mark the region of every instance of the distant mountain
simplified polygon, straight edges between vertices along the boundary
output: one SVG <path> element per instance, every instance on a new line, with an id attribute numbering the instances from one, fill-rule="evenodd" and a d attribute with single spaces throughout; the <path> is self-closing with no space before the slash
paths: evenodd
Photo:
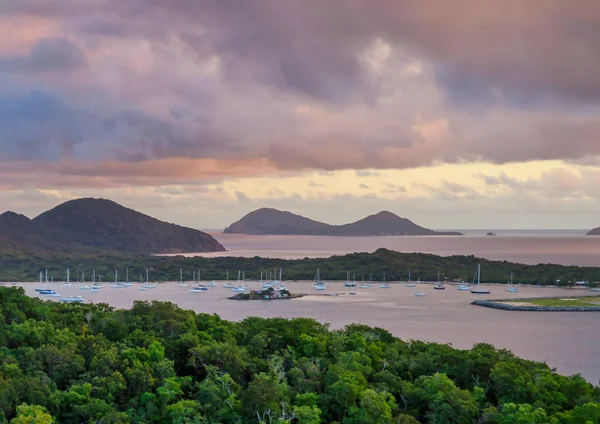
<path id="1" fill-rule="evenodd" d="M 0 215 L 0 243 L 6 247 L 23 251 L 33 251 L 56 250 L 64 252 L 95 251 L 105 251 L 129 253 L 170 253 L 224 251 L 224 247 L 208 234 L 200 231 L 161 221 L 120 205 L 112 201 L 103 199 L 84 198 L 66 202 L 46 212 L 31 220 L 24 216 L 9 212 Z"/>
<path id="2" fill-rule="evenodd" d="M 405 218 L 400 217 L 390 212 L 383 211 L 352 223 L 341 225 L 331 225 L 313 220 L 285 211 L 268 208 L 262 208 L 248 214 L 238 221 L 225 228 L 224 233 L 231 233 L 261 235 L 318 235 L 341 236 L 380 236 L 403 235 L 463 235 L 457 232 L 437 232 L 420 226 Z"/>

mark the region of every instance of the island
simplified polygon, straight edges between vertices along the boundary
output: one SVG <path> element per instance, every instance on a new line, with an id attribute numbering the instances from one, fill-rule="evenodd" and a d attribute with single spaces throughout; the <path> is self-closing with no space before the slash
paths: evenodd
<path id="1" fill-rule="evenodd" d="M 81 254 L 86 253 L 113 252 L 146 254 L 226 251 L 224 247 L 210 235 L 201 231 L 162 221 L 121 205 L 108 199 L 82 198 L 65 202 L 32 219 L 12 211 L 8 211 L 0 215 L 0 249 L 1 253 L 10 252 Z"/>
<path id="2" fill-rule="evenodd" d="M 490 236 L 496 236 L 496 234 L 492 232 L 489 232 L 485 235 Z"/>
<path id="3" fill-rule="evenodd" d="M 600 236 L 600 226 L 589 231 L 586 235 L 591 236 Z"/>
<path id="4" fill-rule="evenodd" d="M 284 300 L 298 298 L 305 296 L 301 294 L 292 294 L 286 289 L 276 290 L 272 287 L 261 290 L 253 291 L 245 293 L 238 293 L 228 299 L 235 300 Z"/>
<path id="5" fill-rule="evenodd" d="M 340 225 L 332 225 L 314 220 L 286 211 L 269 208 L 262 208 L 249 213 L 238 221 L 225 228 L 223 232 L 227 234 L 272 235 L 303 235 L 336 236 L 462 236 L 460 232 L 437 231 L 422 227 L 407 219 L 387 211 L 382 211 L 351 223 Z"/>

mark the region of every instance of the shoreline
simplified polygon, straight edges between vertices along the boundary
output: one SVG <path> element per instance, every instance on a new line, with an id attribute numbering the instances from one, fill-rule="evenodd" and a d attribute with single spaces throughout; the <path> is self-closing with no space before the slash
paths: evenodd
<path id="1" fill-rule="evenodd" d="M 583 306 L 569 305 L 560 306 L 552 305 L 537 305 L 533 301 L 546 300 L 563 300 L 563 298 L 552 296 L 554 297 L 523 298 L 505 299 L 478 299 L 471 302 L 472 305 L 500 310 L 511 311 L 538 312 L 600 312 L 600 304 L 596 306 L 582 305 Z M 590 296 L 576 296 L 565 300 L 575 300 L 579 298 L 587 298 Z M 600 302 L 600 296 L 591 296 L 597 298 Z M 531 300 L 532 302 L 527 302 L 527 300 Z"/>

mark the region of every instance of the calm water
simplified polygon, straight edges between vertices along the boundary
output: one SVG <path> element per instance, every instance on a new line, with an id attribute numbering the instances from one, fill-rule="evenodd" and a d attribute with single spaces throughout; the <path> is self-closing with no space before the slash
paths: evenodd
<path id="1" fill-rule="evenodd" d="M 444 256 L 453 255 L 473 255 L 493 260 L 505 260 L 529 264 L 546 263 L 554 263 L 567 265 L 600 266 L 600 237 L 585 236 L 583 231 L 572 230 L 566 231 L 540 232 L 504 231 L 498 230 L 496 238 L 484 236 L 485 232 L 466 232 L 474 235 L 433 237 L 403 237 L 399 236 L 383 237 L 338 237 L 316 236 L 254 236 L 233 234 L 211 233 L 229 251 L 217 253 L 203 254 L 201 256 L 241 256 L 250 257 L 257 256 L 290 259 L 309 257 L 328 257 L 333 255 L 357 252 L 372 252 L 380 248 L 386 248 L 402 252 L 425 252 Z"/>
<path id="2" fill-rule="evenodd" d="M 458 348 L 469 348 L 477 342 L 489 342 L 500 348 L 508 348 L 521 357 L 546 362 L 563 374 L 579 373 L 596 385 L 600 379 L 600 338 L 598 332 L 600 313 L 540 312 L 512 312 L 495 310 L 469 305 L 474 298 L 482 298 L 467 292 L 459 292 L 453 286 L 444 291 L 434 291 L 431 285 L 422 284 L 414 288 L 392 283 L 391 289 L 381 289 L 377 286 L 366 289 L 355 288 L 356 296 L 348 295 L 342 283 L 329 283 L 326 293 L 346 293 L 337 297 L 323 296 L 311 296 L 299 299 L 280 301 L 232 301 L 225 298 L 232 295 L 231 290 L 220 287 L 212 288 L 208 292 L 192 293 L 174 283 L 165 283 L 146 291 L 139 291 L 137 286 L 121 289 L 111 289 L 107 283 L 98 294 L 80 290 L 76 285 L 68 288 L 56 283 L 54 289 L 65 295 L 83 295 L 87 301 L 104 302 L 120 308 L 129 308 L 135 300 L 160 300 L 171 301 L 183 308 L 199 312 L 216 313 L 228 320 L 239 320 L 250 316 L 269 317 L 311 317 L 338 329 L 349 323 L 357 322 L 384 328 L 403 339 L 417 339 L 451 344 Z M 492 286 L 491 298 L 555 296 L 569 296 L 565 290 L 545 288 L 521 288 L 518 294 L 508 294 L 503 286 Z M 311 288 L 311 283 L 299 282 L 285 284 L 294 293 L 315 293 Z M 29 295 L 38 296 L 34 290 L 39 284 L 24 284 Z M 414 297 L 414 291 L 425 291 L 426 297 Z M 258 283 L 247 283 L 252 288 L 258 288 Z"/>

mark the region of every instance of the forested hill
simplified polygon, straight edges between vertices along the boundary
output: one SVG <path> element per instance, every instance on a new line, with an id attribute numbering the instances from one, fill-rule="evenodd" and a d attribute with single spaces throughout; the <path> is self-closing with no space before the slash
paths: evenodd
<path id="1" fill-rule="evenodd" d="M 32 220 L 24 216 L 9 212 L 0 215 L 0 251 L 45 252 L 62 252 L 68 254 L 78 254 L 82 252 L 172 253 L 221 251 L 226 250 L 214 238 L 204 232 L 161 221 L 106 199 L 85 198 L 69 201 L 41 214 Z"/>
<path id="2" fill-rule="evenodd" d="M 421 253 L 404 253 L 383 249 L 371 253 L 358 253 L 327 258 L 288 260 L 261 258 L 222 257 L 214 258 L 171 256 L 92 255 L 33 255 L 16 253 L 0 255 L 0 281 L 37 281 L 39 272 L 46 269 L 55 280 L 62 281 L 68 267 L 74 279 L 84 271 L 88 276 L 94 269 L 97 274 L 114 275 L 115 269 L 123 276 L 127 267 L 131 276 L 144 274 L 147 267 L 150 271 L 150 278 L 154 281 L 179 281 L 179 269 L 183 269 L 184 278 L 191 278 L 194 271 L 201 270 L 202 279 L 225 279 L 228 271 L 232 279 L 242 270 L 248 279 L 259 279 L 261 272 L 283 269 L 284 280 L 312 280 L 318 267 L 324 280 L 345 280 L 348 270 L 359 281 L 372 275 L 374 280 L 382 280 L 384 272 L 388 281 L 406 281 L 410 271 L 413 281 L 436 281 L 439 270 L 440 280 L 456 280 L 473 281 L 478 263 L 481 263 L 481 282 L 486 283 L 506 283 L 512 271 L 515 283 L 559 285 L 571 285 L 576 281 L 588 280 L 591 284 L 600 281 L 600 268 L 555 265 L 549 264 L 527 265 L 502 261 L 492 261 L 472 256 L 451 256 L 445 257 Z"/>
<path id="3" fill-rule="evenodd" d="M 457 232 L 439 232 L 422 227 L 405 218 L 400 217 L 390 212 L 384 211 L 374 214 L 352 223 L 341 225 L 332 225 L 316 221 L 290 212 L 269 208 L 261 208 L 246 215 L 238 221 L 225 228 L 224 233 L 236 233 L 258 235 L 312 235 L 335 236 L 391 236 L 395 235 L 410 236 L 437 235 L 463 235 Z"/>
<path id="4" fill-rule="evenodd" d="M 0 339 L 2 343 L 0 370 L 0 422 L 51 424 L 107 423 L 288 424 L 411 424 L 482 423 L 583 424 L 600 422 L 600 391 L 578 376 L 567 377 L 556 374 L 545 364 L 525 360 L 486 344 L 475 345 L 472 350 L 458 350 L 446 345 L 399 340 L 383 329 L 354 324 L 336 332 L 311 319 L 272 319 L 248 318 L 240 322 L 225 321 L 214 315 L 193 313 L 162 302 L 136 302 L 131 310 L 114 310 L 106 305 L 80 304 L 58 304 L 27 297 L 22 289 L 0 287 Z"/>

